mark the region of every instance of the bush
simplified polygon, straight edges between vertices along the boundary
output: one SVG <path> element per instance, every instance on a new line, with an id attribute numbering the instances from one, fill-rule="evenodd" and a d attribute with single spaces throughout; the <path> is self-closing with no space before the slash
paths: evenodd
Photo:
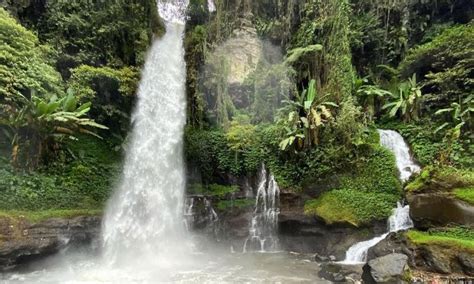
<path id="1" fill-rule="evenodd" d="M 472 205 L 474 205 L 474 187 L 469 187 L 465 188 L 458 188 L 453 191 L 455 196 L 459 199 L 460 199 L 471 204 Z"/>
<path id="2" fill-rule="evenodd" d="M 60 95 L 62 91 L 61 87 L 62 81 L 60 76 L 49 63 L 48 56 L 49 51 L 48 47 L 40 45 L 37 37 L 19 24 L 2 8 L 0 8 L 0 114 L 0 120 L 4 114 L 8 114 L 8 110 L 18 102 L 21 95 L 29 95 L 31 90 L 34 90 L 42 96 Z"/>
<path id="3" fill-rule="evenodd" d="M 451 191 L 452 189 L 469 187 L 474 185 L 474 172 L 471 170 L 467 170 L 457 169 L 453 167 L 428 166 L 424 168 L 420 174 L 411 182 L 404 189 L 409 192 L 445 191 Z"/>
<path id="4" fill-rule="evenodd" d="M 109 195 L 114 182 L 118 177 L 120 170 L 120 158 L 115 152 L 111 151 L 108 144 L 93 138 L 83 137 L 78 141 L 69 143 L 69 150 L 77 159 L 63 156 L 63 161 L 59 160 L 48 167 L 31 173 L 24 173 L 16 171 L 10 166 L 6 158 L 0 158 L 0 202 L 1 210 L 39 210 L 62 209 L 91 209 L 102 208 Z"/>
<path id="5" fill-rule="evenodd" d="M 400 65 L 401 75 L 406 78 L 416 73 L 418 78 L 423 78 L 422 84 L 425 95 L 424 98 L 426 108 L 439 108 L 447 106 L 452 102 L 458 102 L 460 97 L 466 97 L 474 87 L 472 79 L 472 74 L 474 70 L 472 63 L 472 55 L 474 51 L 474 43 L 471 38 L 474 38 L 474 25 L 472 24 L 460 25 L 445 29 L 440 35 L 435 37 L 432 41 L 411 50 L 405 59 Z"/>
<path id="6" fill-rule="evenodd" d="M 71 70 L 72 74 L 68 84 L 78 95 L 78 98 L 82 101 L 93 101 L 93 106 L 90 114 L 100 123 L 106 125 L 115 134 L 125 136 L 129 126 L 130 116 L 135 98 L 135 93 L 137 89 L 140 78 L 140 73 L 138 69 L 133 67 L 125 67 L 120 69 L 116 69 L 108 67 L 95 67 L 84 65 Z"/>

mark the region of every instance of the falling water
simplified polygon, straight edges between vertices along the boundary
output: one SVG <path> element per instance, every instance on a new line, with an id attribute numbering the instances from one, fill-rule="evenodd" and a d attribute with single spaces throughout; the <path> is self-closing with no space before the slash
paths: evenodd
<path id="1" fill-rule="evenodd" d="M 416 165 L 411 156 L 409 148 L 407 144 L 404 140 L 402 136 L 397 132 L 392 130 L 378 130 L 380 137 L 380 141 L 381 145 L 393 152 L 396 158 L 396 164 L 398 169 L 400 173 L 400 181 L 404 182 L 409 179 L 412 174 L 420 171 L 420 166 Z"/>
<path id="2" fill-rule="evenodd" d="M 216 11 L 216 7 L 214 1 L 212 0 L 208 0 L 208 8 L 209 12 L 214 12 Z"/>
<path id="3" fill-rule="evenodd" d="M 369 249 L 377 244 L 384 239 L 391 232 L 395 232 L 413 227 L 413 223 L 409 215 L 409 205 L 404 206 L 400 203 L 397 203 L 397 208 L 393 209 L 393 213 L 388 220 L 388 232 L 380 236 L 374 238 L 370 240 L 357 243 L 350 247 L 346 253 L 346 257 L 343 263 L 357 263 L 366 262 L 367 258 L 367 253 Z M 395 131 L 391 130 L 379 130 L 381 145 L 389 149 L 395 155 L 397 167 L 399 171 L 399 177 L 402 182 L 408 180 L 413 173 L 419 172 L 420 168 L 415 164 L 410 155 L 408 146 L 401 135 Z"/>
<path id="4" fill-rule="evenodd" d="M 183 132 L 186 116 L 185 82 L 186 72 L 183 45 L 184 16 L 187 1 L 183 0 L 159 2 L 159 12 L 166 22 L 166 34 L 154 43 L 147 58 L 138 92 L 138 103 L 132 118 L 133 125 L 132 138 L 127 153 L 121 183 L 110 202 L 106 212 L 103 224 L 103 240 L 105 256 L 112 262 L 127 261 L 132 257 L 152 255 L 158 256 L 177 252 L 177 248 L 182 248 L 185 241 L 182 214 L 185 179 L 183 156 Z"/>
<path id="5" fill-rule="evenodd" d="M 249 235 L 244 244 L 243 252 L 254 251 L 265 252 L 278 250 L 278 240 L 277 233 L 279 209 L 279 199 L 280 191 L 273 175 L 267 173 L 265 166 L 262 166 L 259 176 L 259 181 L 256 198 L 255 210 L 250 224 Z"/>

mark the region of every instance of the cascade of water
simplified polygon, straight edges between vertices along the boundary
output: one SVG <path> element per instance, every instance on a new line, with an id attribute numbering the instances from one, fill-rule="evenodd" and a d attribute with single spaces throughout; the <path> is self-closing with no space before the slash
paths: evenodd
<path id="1" fill-rule="evenodd" d="M 174 253 L 186 242 L 183 225 L 183 201 L 185 182 L 184 164 L 182 155 L 183 149 L 183 135 L 186 116 L 185 80 L 186 76 L 183 43 L 183 35 L 187 0 L 162 0 L 157 2 L 160 15 L 166 20 L 166 34 L 160 39 L 155 41 L 147 58 L 138 92 L 138 102 L 132 118 L 133 125 L 132 138 L 127 151 L 121 182 L 108 205 L 103 224 L 103 241 L 105 257 L 112 262 L 127 261 L 136 257 L 143 260 L 144 256 L 151 255 L 160 257 Z"/>
<path id="2" fill-rule="evenodd" d="M 380 137 L 380 141 L 381 145 L 393 152 L 396 158 L 396 164 L 398 169 L 400 173 L 400 181 L 405 182 L 411 175 L 420 171 L 420 167 L 417 165 L 415 163 L 411 157 L 409 148 L 407 144 L 404 140 L 402 136 L 397 132 L 392 130 L 378 130 Z"/>
<path id="3" fill-rule="evenodd" d="M 279 205 L 279 199 L 280 191 L 278 185 L 275 180 L 273 175 L 268 175 L 264 165 L 262 167 L 259 176 L 259 180 L 256 198 L 255 210 L 249 228 L 249 235 L 244 244 L 243 252 L 254 251 L 264 252 L 269 251 L 275 251 L 278 247 L 277 226 L 278 228 L 278 216 L 280 212 Z"/>
<path id="4" fill-rule="evenodd" d="M 346 253 L 346 257 L 343 263 L 359 263 L 366 262 L 367 258 L 367 253 L 369 249 L 377 244 L 384 239 L 391 232 L 395 232 L 408 229 L 413 227 L 413 223 L 409 215 L 409 205 L 404 206 L 398 201 L 397 206 L 388 220 L 388 232 L 382 235 L 369 240 L 357 243 L 350 247 Z M 379 130 L 381 145 L 389 149 L 395 155 L 397 167 L 400 173 L 399 177 L 401 181 L 407 181 L 412 174 L 417 172 L 420 170 L 419 166 L 415 164 L 410 155 L 408 146 L 401 135 L 395 131 L 391 130 Z"/>
<path id="5" fill-rule="evenodd" d="M 216 11 L 216 7 L 214 1 L 212 0 L 208 0 L 208 8 L 209 12 L 214 12 Z"/>

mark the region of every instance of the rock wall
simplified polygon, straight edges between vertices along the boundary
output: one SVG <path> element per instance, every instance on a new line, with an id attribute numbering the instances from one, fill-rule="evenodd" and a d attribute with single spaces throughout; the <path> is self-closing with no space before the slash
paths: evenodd
<path id="1" fill-rule="evenodd" d="M 8 269 L 20 264 L 42 257 L 53 254 L 69 245 L 84 244 L 90 243 L 99 236 L 101 221 L 101 217 L 95 216 L 89 217 L 61 218 L 54 218 L 36 223 L 32 223 L 23 218 L 16 219 L 5 217 L 0 217 L 0 270 Z"/>

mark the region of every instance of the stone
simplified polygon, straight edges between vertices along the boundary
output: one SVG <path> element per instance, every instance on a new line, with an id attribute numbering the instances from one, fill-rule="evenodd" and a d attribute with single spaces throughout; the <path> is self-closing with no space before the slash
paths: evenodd
<path id="1" fill-rule="evenodd" d="M 434 193 L 411 194 L 406 197 L 410 206 L 410 215 L 414 222 L 416 228 L 424 230 L 432 227 L 445 226 L 452 224 L 459 224 L 471 226 L 474 225 L 474 206 L 460 200 L 454 198 L 447 193 L 439 192 L 432 192 Z"/>
<path id="2" fill-rule="evenodd" d="M 33 224 L 22 218 L 18 220 L 9 218 L 0 218 L 0 271 L 16 266 L 18 264 L 56 253 L 67 246 L 79 244 L 87 244 L 98 238 L 101 224 L 101 217 L 97 216 L 88 216 L 86 217 L 64 218 L 53 218 Z"/>
<path id="3" fill-rule="evenodd" d="M 464 253 L 460 253 L 457 258 L 462 268 L 463 272 L 470 276 L 474 276 L 474 255 L 469 253 L 463 252 Z"/>
<path id="4" fill-rule="evenodd" d="M 370 260 L 387 255 L 393 253 L 399 253 L 407 255 L 409 258 L 409 264 L 413 266 L 413 248 L 411 248 L 405 236 L 404 237 L 404 232 L 394 232 L 389 234 L 386 238 L 378 243 L 374 246 L 369 249 L 367 255 L 367 259 Z"/>
<path id="5" fill-rule="evenodd" d="M 405 273 L 408 268 L 407 262 L 408 260 L 408 256 L 398 253 L 393 253 L 388 255 L 371 260 L 364 266 L 362 279 L 363 279 L 365 283 L 400 283 L 404 281 L 403 278 Z"/>
<path id="6" fill-rule="evenodd" d="M 330 281 L 337 282 L 356 282 L 361 281 L 362 277 L 363 268 L 363 264 L 346 264 L 334 262 L 324 263 L 320 266 L 319 276 Z"/>
<path id="7" fill-rule="evenodd" d="M 329 257 L 320 255 L 316 253 L 313 258 L 315 258 L 313 259 L 317 262 L 328 262 L 330 260 Z"/>

